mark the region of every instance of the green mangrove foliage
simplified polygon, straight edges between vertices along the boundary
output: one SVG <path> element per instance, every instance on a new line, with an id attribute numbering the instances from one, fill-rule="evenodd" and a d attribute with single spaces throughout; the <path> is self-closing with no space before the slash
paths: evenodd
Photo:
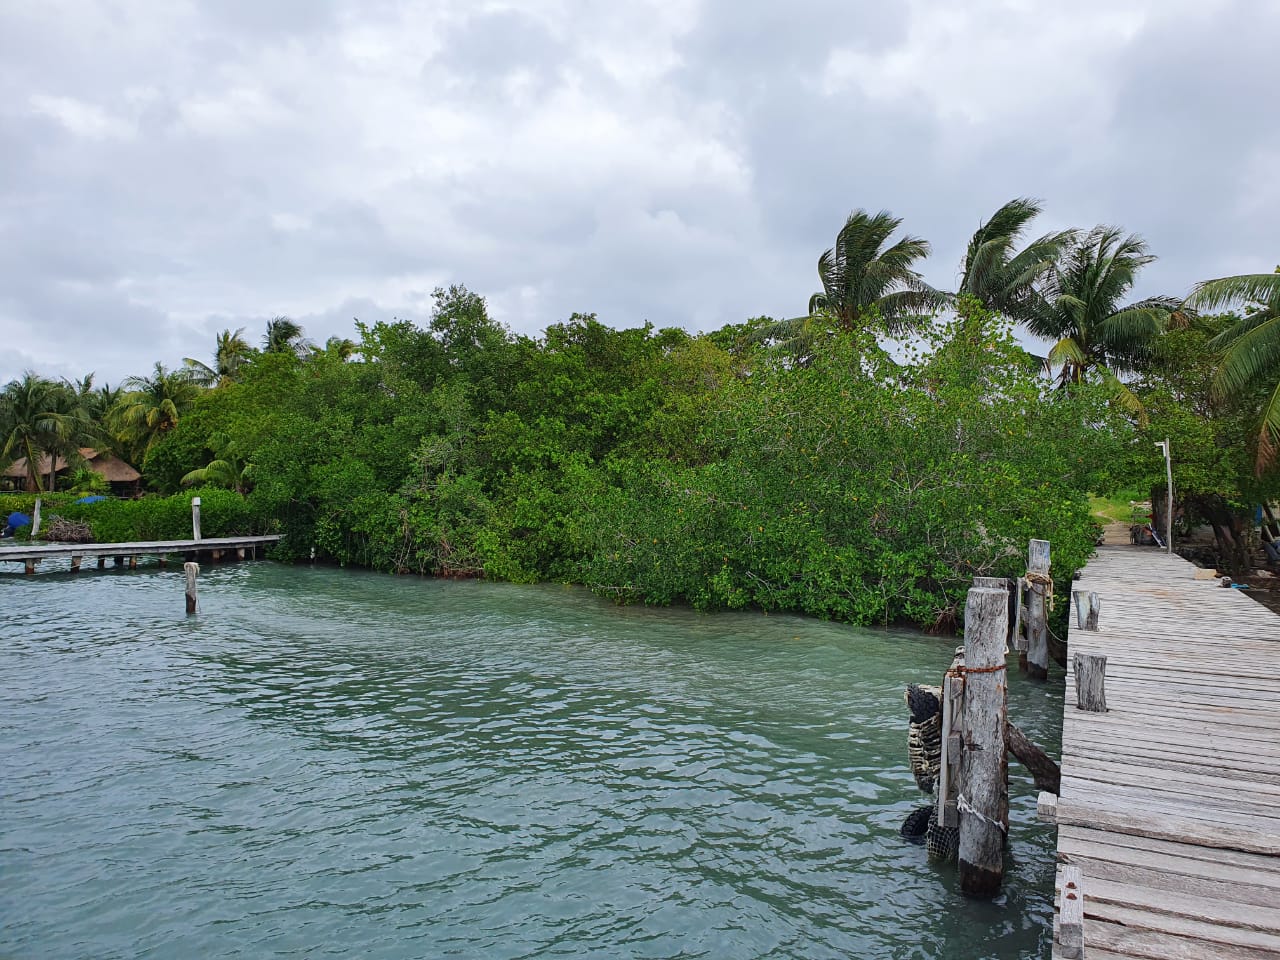
<path id="1" fill-rule="evenodd" d="M 981 224 L 967 246 L 957 291 L 930 288 L 917 270 L 930 248 L 889 213 L 853 212 L 817 264 L 820 285 L 805 316 L 782 320 L 759 317 L 696 337 L 678 329 L 616 329 L 578 313 L 535 338 L 515 335 L 490 316 L 484 298 L 458 285 L 436 291 L 430 323 L 356 323 L 356 341 L 334 336 L 319 347 L 288 317 L 273 317 L 255 347 L 242 329 L 220 333 L 209 362 L 188 358 L 177 372 L 160 366 L 114 390 L 83 381 L 55 383 L 30 374 L 0 390 L 0 467 L 31 492 L 54 485 L 33 466 L 60 458 L 74 471 L 81 446 L 105 447 L 141 467 L 151 498 L 138 502 L 64 507 L 91 521 L 99 540 L 185 536 L 193 485 L 201 485 L 206 533 L 282 531 L 280 555 L 427 575 L 577 582 L 620 601 L 793 611 L 863 623 L 903 620 L 944 628 L 955 620 L 971 577 L 1020 573 L 1028 538 L 1051 539 L 1060 582 L 1087 557 L 1096 537 L 1086 491 L 1164 487 L 1153 440 L 1173 438 L 1178 507 L 1186 523 L 1209 522 L 1217 535 L 1218 565 L 1234 570 L 1248 563 L 1253 507 L 1278 493 L 1275 275 L 1232 277 L 1201 284 L 1186 302 L 1163 296 L 1128 302 L 1140 270 L 1153 259 L 1141 238 L 1111 226 L 1024 238 L 1041 205 L 1023 197 L 1009 202 Z M 1012 323 L 1046 340 L 1044 361 L 1013 341 Z M 1246 316 L 1202 317 L 1195 310 L 1234 306 Z M 60 480 L 86 492 L 102 487 L 84 475 Z"/>
<path id="2" fill-rule="evenodd" d="M 401 322 L 361 326 L 357 353 L 269 351 L 248 359 L 231 382 L 202 394 L 180 422 L 156 441 L 146 460 L 150 480 L 175 491 L 193 464 L 211 463 L 231 446 L 254 466 L 245 508 L 259 524 L 270 517 L 286 535 L 283 556 L 308 556 L 402 573 L 578 582 L 619 601 L 795 611 L 863 623 L 899 620 L 948 624 L 971 576 L 1020 571 L 1029 537 L 1049 536 L 1063 570 L 1084 562 L 1096 535 L 1084 494 L 1126 431 L 1093 390 L 1054 391 L 1000 318 L 965 299 L 956 322 L 937 326 L 913 356 L 894 358 L 869 333 L 832 326 L 817 333 L 813 358 L 802 366 L 767 348 L 724 349 L 721 338 L 644 327 L 617 331 L 584 314 L 551 327 L 537 340 L 512 335 L 490 319 L 482 299 L 460 288 L 440 292 L 429 329 Z"/>

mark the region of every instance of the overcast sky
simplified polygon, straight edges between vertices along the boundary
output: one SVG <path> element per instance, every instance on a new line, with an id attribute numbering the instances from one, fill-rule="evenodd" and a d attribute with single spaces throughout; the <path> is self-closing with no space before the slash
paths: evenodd
<path id="1" fill-rule="evenodd" d="M 935 247 L 925 277 L 950 287 L 969 233 L 1003 201 L 1025 194 L 1047 203 L 1038 231 L 1108 222 L 1144 234 L 1159 257 L 1138 292 L 1183 294 L 1196 279 L 1273 269 L 1280 254 L 1280 0 L 935 0 L 796 2 L 669 0 L 647 3 L 352 0 L 0 0 L 0 384 L 29 369 L 57 377 L 96 371 L 99 383 L 211 353 L 218 330 L 243 326 L 254 343 L 271 315 L 295 317 L 313 340 L 352 335 L 352 319 L 427 318 L 434 286 L 459 282 L 486 296 L 494 316 L 518 332 L 533 333 L 576 312 L 596 312 L 605 323 L 709 329 L 757 315 L 796 316 L 818 285 L 815 262 L 853 208 L 890 209 Z"/>

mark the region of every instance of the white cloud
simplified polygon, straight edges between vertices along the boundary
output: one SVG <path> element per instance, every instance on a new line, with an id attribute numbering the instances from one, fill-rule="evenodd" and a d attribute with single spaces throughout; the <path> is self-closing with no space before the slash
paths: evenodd
<path id="1" fill-rule="evenodd" d="M 607 6 L 571 0 L 512 3 L 314 2 L 63 5 L 50 1 L 0 11 L 0 163 L 0 244 L 18 252 L 0 265 L 0 329 L 13 354 L 52 371 L 97 369 L 111 379 L 186 355 L 204 356 L 219 325 L 256 327 L 277 312 L 298 316 L 314 339 L 351 334 L 349 304 L 367 314 L 426 316 L 433 286 L 462 281 L 487 297 L 499 318 L 530 334 L 580 309 L 620 326 L 651 320 L 704 328 L 762 313 L 790 315 L 802 308 L 815 283 L 814 262 L 852 207 L 891 208 L 936 246 L 929 279 L 949 283 L 968 231 L 1011 195 L 1043 196 L 1049 209 L 1042 229 L 1107 220 L 1144 232 L 1162 258 L 1152 281 L 1183 289 L 1196 279 L 1272 263 L 1280 202 L 1271 173 L 1280 154 L 1280 132 L 1261 123 L 1280 73 L 1266 43 L 1280 27 L 1280 4 L 1222 0 L 1086 0 L 1066 8 L 1025 0 L 873 5 L 814 0 L 789 6 L 697 0 Z"/>

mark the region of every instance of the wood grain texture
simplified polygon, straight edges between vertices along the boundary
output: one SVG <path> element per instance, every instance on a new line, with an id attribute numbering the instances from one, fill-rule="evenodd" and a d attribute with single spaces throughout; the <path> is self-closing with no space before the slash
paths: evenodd
<path id="1" fill-rule="evenodd" d="M 1147 547 L 1102 547 L 1078 577 L 1072 590 L 1095 595 L 1108 614 L 1098 630 L 1086 630 L 1074 616 L 1067 639 L 1074 653 L 1106 657 L 1106 713 L 1084 712 L 1069 697 L 1064 705 L 1062 781 L 1056 808 L 1060 869 L 1079 869 L 1083 890 L 1083 955 L 1091 960 L 1117 958 L 1280 958 L 1280 617 L 1238 592 L 1195 578 L 1195 566 Z M 1066 688 L 1074 690 L 1078 673 L 1082 659 L 1071 657 Z M 1054 957 L 1067 957 L 1056 940 Z"/>

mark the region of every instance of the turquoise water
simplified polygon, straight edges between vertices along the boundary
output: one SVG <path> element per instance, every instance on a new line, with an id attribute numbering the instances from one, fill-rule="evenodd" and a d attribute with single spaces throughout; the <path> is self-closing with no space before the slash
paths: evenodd
<path id="1" fill-rule="evenodd" d="M 954 641 L 790 618 L 612 607 L 579 590 L 416 579 L 259 563 L 205 568 L 199 616 L 184 617 L 181 571 L 148 569 L 0 578 L 6 622 L 0 656 L 0 766 L 0 957 L 259 957 L 980 958 L 1049 956 L 1053 833 L 1035 824 L 1032 784 L 1013 766 L 1010 865 L 1004 896 L 990 905 L 959 898 L 953 869 L 935 867 L 896 830 L 920 798 L 905 764 L 905 682 L 937 682 Z M 1012 677 L 1011 713 L 1028 732 L 1055 750 L 1061 693 Z"/>

